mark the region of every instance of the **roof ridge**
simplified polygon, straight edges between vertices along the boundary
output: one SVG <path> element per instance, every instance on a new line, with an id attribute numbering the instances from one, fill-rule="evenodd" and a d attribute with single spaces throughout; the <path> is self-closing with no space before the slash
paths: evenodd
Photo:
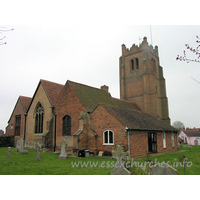
<path id="1" fill-rule="evenodd" d="M 144 113 L 143 111 L 139 110 L 132 109 L 118 106 L 116 105 L 111 105 L 106 103 L 100 102 L 98 103 L 104 106 L 115 107 L 116 108 L 123 109 L 131 111 L 143 112 Z M 146 114 L 148 114 L 147 112 Z"/>
<path id="2" fill-rule="evenodd" d="M 106 93 L 106 91 L 99 88 L 93 87 L 94 86 L 89 86 L 84 84 L 75 82 L 69 80 L 67 80 L 73 84 L 77 84 L 82 86 L 94 89 L 102 91 L 105 91 Z"/>
<path id="3" fill-rule="evenodd" d="M 58 83 L 47 80 L 41 79 L 40 80 L 42 83 L 43 81 L 46 82 L 55 84 L 63 86 L 65 85 Z"/>
<path id="4" fill-rule="evenodd" d="M 121 99 L 120 99 L 113 97 L 112 98 L 116 100 L 117 100 L 128 103 L 136 105 L 140 110 L 141 110 L 138 105 L 134 102 L 129 101 Z"/>
<path id="5" fill-rule="evenodd" d="M 24 98 L 28 98 L 32 99 L 32 97 L 30 97 L 19 95 L 19 98 L 22 98 L 20 97 Z"/>

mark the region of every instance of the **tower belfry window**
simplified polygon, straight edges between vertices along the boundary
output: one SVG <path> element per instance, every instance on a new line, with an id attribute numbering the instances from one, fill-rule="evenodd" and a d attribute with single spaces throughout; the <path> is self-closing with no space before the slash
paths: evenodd
<path id="1" fill-rule="evenodd" d="M 139 61 L 137 57 L 136 60 L 136 68 L 139 69 Z"/>
<path id="2" fill-rule="evenodd" d="M 133 72 L 134 68 L 134 61 L 135 60 L 131 59 L 131 69 Z"/>

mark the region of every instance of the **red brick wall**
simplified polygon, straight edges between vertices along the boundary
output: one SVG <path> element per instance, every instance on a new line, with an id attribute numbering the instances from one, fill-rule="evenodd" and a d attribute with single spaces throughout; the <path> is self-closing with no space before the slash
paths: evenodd
<path id="1" fill-rule="evenodd" d="M 93 120 L 93 124 L 92 126 L 94 130 L 98 135 L 97 140 L 97 151 L 109 151 L 116 150 L 116 145 L 125 145 L 124 150 L 127 151 L 127 134 L 125 130 L 125 127 L 116 120 L 113 116 L 108 113 L 102 105 L 99 105 L 92 115 Z M 103 134 L 105 130 L 110 130 L 114 132 L 114 145 L 103 145 Z"/>
<path id="2" fill-rule="evenodd" d="M 131 157 L 132 156 L 146 155 L 147 152 L 149 152 L 148 143 L 148 132 L 140 131 L 129 131 L 130 150 Z M 176 151 L 178 150 L 177 142 L 177 138 L 175 132 L 174 135 L 174 147 L 172 147 L 172 144 L 171 133 L 165 133 L 166 141 L 166 148 L 163 148 L 163 133 L 161 132 L 157 132 L 157 151 L 158 153 Z"/>
<path id="3" fill-rule="evenodd" d="M 158 153 L 163 152 L 177 151 L 178 149 L 177 139 L 177 135 L 178 134 L 174 133 L 174 147 L 172 147 L 172 143 L 171 134 L 173 133 L 167 132 L 165 133 L 166 143 L 166 148 L 163 148 L 163 132 L 162 134 L 161 132 L 157 134 L 157 149 Z"/>
<path id="4" fill-rule="evenodd" d="M 62 92 L 55 107 L 56 119 L 56 147 L 59 149 L 61 145 L 63 139 L 65 139 L 67 143 L 67 147 L 73 147 L 73 135 L 78 129 L 78 119 L 80 115 L 81 111 L 82 111 L 86 112 L 87 110 L 83 105 L 72 88 L 68 82 L 64 87 Z M 67 115 L 71 116 L 71 136 L 62 136 L 63 126 L 62 128 L 63 122 L 63 118 L 66 114 Z"/>
<path id="5" fill-rule="evenodd" d="M 146 155 L 146 152 L 148 152 L 148 134 L 147 132 L 135 131 L 129 131 L 129 137 L 130 151 L 130 155 L 133 156 L 142 155 Z"/>
<path id="6" fill-rule="evenodd" d="M 9 124 L 6 128 L 6 135 L 4 136 L 14 136 L 15 132 L 15 122 L 16 124 L 15 117 L 17 115 L 21 115 L 21 119 L 20 132 L 20 136 L 15 136 L 14 139 L 15 141 L 21 139 L 25 138 L 24 137 L 24 127 L 25 119 L 24 112 L 22 106 L 21 101 L 19 98 L 18 100 L 15 107 L 10 120 Z M 11 124 L 13 124 L 13 128 L 11 130 Z"/>

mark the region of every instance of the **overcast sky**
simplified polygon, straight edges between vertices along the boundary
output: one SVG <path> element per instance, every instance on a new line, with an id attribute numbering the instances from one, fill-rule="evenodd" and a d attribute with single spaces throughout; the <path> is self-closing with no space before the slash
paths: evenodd
<path id="1" fill-rule="evenodd" d="M 152 25 L 152 40 L 151 42 L 150 26 L 138 26 L 134 25 L 120 26 L 39 26 L 15 26 L 8 25 L 7 29 L 14 28 L 14 31 L 2 32 L 1 37 L 5 35 L 6 45 L 0 45 L 0 66 L 1 73 L 0 86 L 0 129 L 4 130 L 17 100 L 20 95 L 32 97 L 38 84 L 40 79 L 44 79 L 58 83 L 65 84 L 67 80 L 73 81 L 99 88 L 104 84 L 109 86 L 109 90 L 112 96 L 119 98 L 119 58 L 121 55 L 121 45 L 125 44 L 129 49 L 134 43 L 138 44 L 142 41 L 139 38 L 147 37 L 148 42 L 154 46 L 157 45 L 159 50 L 160 64 L 163 68 L 164 76 L 166 80 L 166 85 L 169 108 L 169 114 L 172 123 L 177 120 L 179 120 L 184 123 L 186 127 L 200 127 L 199 112 L 200 114 L 200 84 L 193 79 L 200 81 L 200 63 L 196 63 L 192 62 L 188 63 L 175 60 L 177 55 L 183 55 L 183 50 L 185 50 L 185 44 L 189 44 L 193 47 L 197 46 L 196 41 L 196 37 L 200 32 L 200 26 L 158 26 Z M 188 51 L 188 56 L 192 56 Z"/>

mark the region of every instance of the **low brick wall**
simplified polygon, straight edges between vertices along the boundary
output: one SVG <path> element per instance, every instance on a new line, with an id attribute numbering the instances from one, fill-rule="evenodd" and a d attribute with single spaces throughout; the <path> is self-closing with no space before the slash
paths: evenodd
<path id="1" fill-rule="evenodd" d="M 2 136 L 4 137 L 0 137 L 0 147 L 14 147 L 14 136 Z"/>

